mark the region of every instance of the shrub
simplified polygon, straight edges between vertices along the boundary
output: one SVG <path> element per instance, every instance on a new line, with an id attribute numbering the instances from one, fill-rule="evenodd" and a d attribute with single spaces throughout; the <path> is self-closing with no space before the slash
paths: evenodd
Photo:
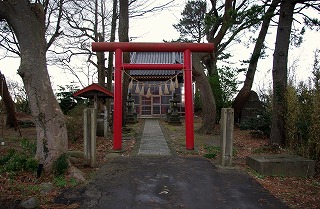
<path id="1" fill-rule="evenodd" d="M 7 154 L 0 158 L 0 164 L 1 166 L 5 165 L 5 162 L 6 164 L 15 153 L 15 150 L 14 149 L 10 149 Z"/>
<path id="2" fill-rule="evenodd" d="M 234 69 L 227 66 L 222 66 L 222 68 L 218 68 L 216 74 L 208 77 L 209 82 L 215 99 L 217 112 L 216 116 L 216 120 L 219 121 L 221 116 L 221 108 L 230 107 L 234 96 L 236 94 L 238 85 L 239 84 L 237 81 L 237 77 L 239 73 L 239 69 Z"/>
<path id="3" fill-rule="evenodd" d="M 315 52 L 315 58 L 313 72 L 313 76 L 310 78 L 308 83 L 304 82 L 300 82 L 297 84 L 291 80 L 289 80 L 289 84 L 287 91 L 286 99 L 287 111 L 285 119 L 286 129 L 286 146 L 291 149 L 294 153 L 302 156 L 307 157 L 320 161 L 320 110 L 319 106 L 320 100 L 320 68 L 318 55 L 320 51 Z"/>
<path id="4" fill-rule="evenodd" d="M 64 114 L 66 114 L 68 113 L 77 106 L 82 104 L 86 103 L 87 100 L 80 97 L 74 97 L 73 94 L 79 89 L 73 84 L 69 85 L 63 86 L 59 86 L 58 93 L 56 93 L 56 95 L 58 99 L 60 107 Z"/>
<path id="5" fill-rule="evenodd" d="M 315 96 L 314 101 L 313 112 L 311 116 L 312 125 L 310 127 L 310 136 L 308 141 L 308 145 L 309 157 L 316 159 L 320 161 L 320 108 L 319 104 L 320 100 L 320 92 Z"/>
<path id="6" fill-rule="evenodd" d="M 285 119 L 285 125 L 286 143 L 290 148 L 295 150 L 297 145 L 300 144 L 297 142 L 298 138 L 298 128 L 297 124 L 300 112 L 299 103 L 298 97 L 296 93 L 296 89 L 292 85 L 288 84 L 290 85 L 287 88 L 286 100 L 287 108 Z"/>
<path id="7" fill-rule="evenodd" d="M 313 78 L 312 80 L 314 84 L 314 95 L 312 103 L 311 124 L 310 128 L 309 129 L 310 133 L 310 137 L 308 141 L 308 145 L 309 157 L 311 157 L 314 159 L 318 160 L 319 163 L 320 161 L 320 104 L 319 106 L 320 100 L 320 60 L 319 58 L 320 50 L 315 51 L 315 57 L 314 61 L 313 70 L 312 75 L 313 73 Z"/>
<path id="8" fill-rule="evenodd" d="M 23 151 L 24 152 L 29 155 L 33 155 L 37 153 L 36 152 L 37 146 L 35 142 L 30 141 L 30 139 L 23 138 L 20 143 Z"/>
<path id="9" fill-rule="evenodd" d="M 36 170 L 38 166 L 38 161 L 32 157 L 28 156 L 24 153 L 20 153 L 15 150 L 10 150 L 7 155 L 6 155 L 0 159 L 0 164 L 2 168 L 0 169 L 0 173 L 3 172 L 11 172 L 24 171 L 22 170 L 29 171 L 36 171 Z"/>
<path id="10" fill-rule="evenodd" d="M 259 111 L 257 117 L 248 118 L 243 120 L 240 125 L 240 129 L 243 130 L 253 130 L 255 134 L 260 133 L 261 133 L 265 136 L 268 137 L 270 136 L 271 128 L 271 114 L 269 111 L 265 110 L 266 111 Z"/>
<path id="11" fill-rule="evenodd" d="M 208 77 L 208 78 L 211 88 L 212 89 L 215 100 L 216 106 L 216 121 L 218 121 L 220 119 L 221 115 L 221 108 L 223 108 L 223 98 L 222 94 L 223 94 L 220 80 L 218 75 L 214 75 L 216 76 Z"/>
<path id="12" fill-rule="evenodd" d="M 83 138 L 83 123 L 84 125 L 83 118 L 83 112 L 86 107 L 85 105 L 81 105 L 76 107 L 68 113 L 66 121 L 67 128 L 68 138 L 70 141 L 75 142 L 79 139 Z"/>
<path id="13" fill-rule="evenodd" d="M 62 155 L 58 157 L 56 161 L 54 161 L 53 166 L 53 172 L 55 176 L 60 176 L 65 174 L 68 168 L 68 155 L 66 154 L 62 154 Z"/>
<path id="14" fill-rule="evenodd" d="M 0 158 L 0 166 L 1 164 L 0 172 L 7 172 L 28 171 L 36 171 L 38 166 L 38 162 L 34 157 L 34 155 L 36 151 L 36 145 L 34 142 L 30 142 L 30 141 L 31 140 L 23 138 L 20 143 L 22 149 L 18 151 L 14 149 L 10 149 L 7 154 Z"/>

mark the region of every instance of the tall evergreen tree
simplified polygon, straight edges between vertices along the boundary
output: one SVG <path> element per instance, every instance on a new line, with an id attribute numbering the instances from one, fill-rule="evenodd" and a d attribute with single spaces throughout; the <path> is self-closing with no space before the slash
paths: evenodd
<path id="1" fill-rule="evenodd" d="M 259 59 L 260 59 L 263 52 L 264 44 L 265 39 L 269 28 L 270 23 L 275 14 L 276 9 L 281 0 L 273 0 L 271 3 L 264 16 L 258 37 L 257 37 L 253 51 L 251 57 L 249 61 L 249 65 L 246 73 L 246 77 L 242 87 L 238 93 L 232 105 L 234 109 L 234 121 L 236 122 L 240 122 L 241 117 L 241 113 L 244 103 L 248 100 L 249 94 L 252 88 L 253 82 Z"/>
<path id="2" fill-rule="evenodd" d="M 285 115 L 287 108 L 285 100 L 287 86 L 288 68 L 288 54 L 290 42 L 294 36 L 292 32 L 292 24 L 294 20 L 295 7 L 300 4 L 303 4 L 302 7 L 306 6 L 314 8 L 318 10 L 320 3 L 315 1 L 299 0 L 282 0 L 280 6 L 280 10 L 276 39 L 273 61 L 272 77 L 273 79 L 273 92 L 272 121 L 270 139 L 270 144 L 281 146 L 286 146 L 285 127 Z M 305 22 L 309 22 L 310 25 L 320 26 L 320 22 L 318 19 L 305 16 Z M 300 7 L 298 10 L 300 11 Z"/>
<path id="3" fill-rule="evenodd" d="M 176 30 L 180 32 L 180 37 L 178 41 L 185 41 L 189 42 L 200 43 L 205 36 L 205 18 L 207 7 L 206 1 L 198 0 L 196 1 L 188 1 L 182 13 L 181 14 L 182 18 L 180 19 L 178 24 L 173 25 Z"/>

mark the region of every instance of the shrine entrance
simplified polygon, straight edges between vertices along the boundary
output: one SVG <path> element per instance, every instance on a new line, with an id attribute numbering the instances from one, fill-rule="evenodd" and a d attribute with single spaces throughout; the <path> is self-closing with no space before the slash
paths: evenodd
<path id="1" fill-rule="evenodd" d="M 211 43 L 202 43 L 198 44 L 194 43 L 160 43 L 126 42 L 94 42 L 92 45 L 92 50 L 96 52 L 115 52 L 115 61 L 114 84 L 114 101 L 113 140 L 113 150 L 122 150 L 122 70 L 179 70 L 183 69 L 185 92 L 185 116 L 186 138 L 186 150 L 194 150 L 194 132 L 192 84 L 192 69 L 191 52 L 212 52 L 215 46 Z M 123 63 L 123 52 L 183 52 L 183 64 L 135 64 Z"/>

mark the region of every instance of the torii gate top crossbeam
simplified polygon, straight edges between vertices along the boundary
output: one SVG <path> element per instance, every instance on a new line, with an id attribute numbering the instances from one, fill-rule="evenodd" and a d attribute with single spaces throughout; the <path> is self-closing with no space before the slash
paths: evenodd
<path id="1" fill-rule="evenodd" d="M 183 43 L 171 42 L 161 43 L 139 42 L 93 42 L 92 45 L 92 50 L 98 52 L 111 51 L 115 51 L 116 49 L 120 49 L 124 52 L 183 52 L 188 49 L 192 52 L 212 52 L 214 49 L 214 44 L 210 43 Z"/>

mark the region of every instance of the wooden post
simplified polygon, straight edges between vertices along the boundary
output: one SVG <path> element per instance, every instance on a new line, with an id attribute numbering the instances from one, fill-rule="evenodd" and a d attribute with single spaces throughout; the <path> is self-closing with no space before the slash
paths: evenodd
<path id="1" fill-rule="evenodd" d="M 84 111 L 84 153 L 85 163 L 89 164 L 91 168 L 92 167 L 95 167 L 96 159 L 96 140 L 97 120 L 97 109 L 93 108 L 86 108 Z"/>
<path id="2" fill-rule="evenodd" d="M 234 112 L 233 108 L 222 108 L 221 113 L 221 138 L 220 143 L 221 151 L 220 156 L 221 162 L 221 166 L 232 166 L 233 145 L 233 141 L 234 121 Z"/>

